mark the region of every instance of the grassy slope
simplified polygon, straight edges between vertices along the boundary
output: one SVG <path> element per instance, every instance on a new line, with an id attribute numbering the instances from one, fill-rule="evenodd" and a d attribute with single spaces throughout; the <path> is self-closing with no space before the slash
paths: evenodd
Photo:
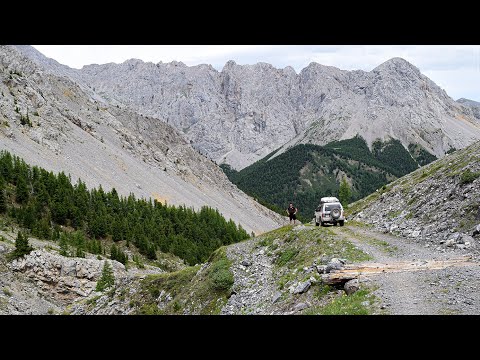
<path id="1" fill-rule="evenodd" d="M 275 287 L 282 292 L 283 303 L 292 304 L 299 300 L 298 295 L 291 295 L 286 288 L 294 283 L 307 280 L 313 276 L 317 280 L 307 294 L 302 294 L 312 305 L 304 314 L 369 314 L 374 312 L 375 297 L 371 293 L 372 289 L 365 287 L 352 296 L 347 296 L 336 288 L 322 284 L 318 273 L 305 273 L 302 268 L 311 266 L 314 261 L 324 257 L 330 258 L 334 257 L 343 258 L 352 263 L 371 260 L 371 256 L 363 252 L 347 240 L 337 235 L 330 228 L 308 227 L 298 232 L 290 226 L 285 226 L 247 241 L 255 242 L 254 249 L 263 249 L 268 256 L 272 256 L 275 276 Z M 226 256 L 226 247 L 222 247 L 213 254 L 208 263 L 203 266 L 188 267 L 178 272 L 150 276 L 140 282 L 139 291 L 128 300 L 135 314 L 219 314 L 232 291 L 233 275 L 229 269 L 232 263 Z M 156 305 L 159 295 L 168 293 L 172 298 L 163 308 Z"/>

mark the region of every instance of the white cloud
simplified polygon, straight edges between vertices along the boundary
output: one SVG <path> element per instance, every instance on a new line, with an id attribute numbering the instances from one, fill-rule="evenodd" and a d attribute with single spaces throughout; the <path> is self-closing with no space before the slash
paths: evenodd
<path id="1" fill-rule="evenodd" d="M 181 61 L 189 66 L 205 63 L 210 64 L 220 71 L 228 60 L 233 60 L 239 64 L 254 64 L 258 62 L 267 62 L 278 68 L 292 66 L 298 73 L 311 62 L 315 62 L 347 70 L 360 70 L 369 71 L 393 57 L 402 57 L 416 66 L 455 99 L 466 97 L 480 102 L 480 46 L 440 45 L 374 45 L 331 45 L 325 46 L 311 45 L 183 45 L 135 45 L 131 46 L 93 45 L 67 45 L 63 46 L 39 45 L 36 48 L 45 55 L 73 68 L 80 68 L 84 65 L 95 63 L 100 64 L 110 62 L 120 63 L 131 58 L 135 58 L 156 63 L 160 62 Z"/>

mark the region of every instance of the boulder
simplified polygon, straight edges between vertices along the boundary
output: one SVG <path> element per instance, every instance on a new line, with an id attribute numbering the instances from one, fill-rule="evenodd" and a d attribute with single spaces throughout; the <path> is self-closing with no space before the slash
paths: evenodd
<path id="1" fill-rule="evenodd" d="M 324 272 L 329 273 L 334 270 L 340 270 L 342 269 L 344 264 L 340 259 L 334 258 L 327 264 L 327 265 Z"/>
<path id="2" fill-rule="evenodd" d="M 302 302 L 297 304 L 296 304 L 293 309 L 294 312 L 297 312 L 305 309 L 309 307 L 308 304 Z"/>
<path id="3" fill-rule="evenodd" d="M 472 234 L 472 236 L 479 235 L 480 233 L 480 224 L 476 225 L 476 226 Z"/>
<path id="4" fill-rule="evenodd" d="M 354 279 L 347 281 L 344 285 L 344 289 L 347 295 L 353 294 L 355 292 L 359 290 L 359 283 L 358 279 Z"/>
<path id="5" fill-rule="evenodd" d="M 307 292 L 311 285 L 311 283 L 310 281 L 306 281 L 301 283 L 296 286 L 293 292 L 293 294 L 299 294 Z"/>

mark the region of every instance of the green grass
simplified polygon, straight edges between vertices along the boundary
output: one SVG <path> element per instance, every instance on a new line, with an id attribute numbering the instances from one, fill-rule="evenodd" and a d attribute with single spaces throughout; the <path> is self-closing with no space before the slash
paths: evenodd
<path id="1" fill-rule="evenodd" d="M 3 293 L 7 296 L 9 297 L 12 296 L 12 293 L 8 288 L 4 287 L 3 289 Z"/>
<path id="2" fill-rule="evenodd" d="M 201 266 L 192 266 L 175 272 L 155 275 L 151 275 L 141 281 L 141 285 L 139 293 L 130 302 L 130 306 L 136 308 L 136 313 L 141 314 L 177 314 L 182 313 L 186 308 L 188 313 L 211 314 L 219 314 L 228 297 L 231 293 L 231 288 L 234 282 L 233 274 L 230 269 L 231 262 L 226 256 L 226 251 L 225 247 L 221 247 L 212 254 L 208 261 L 209 265 L 203 271 L 199 271 Z M 157 305 L 157 299 L 162 291 L 172 297 L 172 300 L 167 303 L 163 309 L 159 309 Z"/>
<path id="3" fill-rule="evenodd" d="M 479 176 L 480 178 L 480 172 L 473 172 L 469 169 L 468 169 L 460 175 L 460 184 L 467 184 L 472 182 L 478 178 Z"/>
<path id="4" fill-rule="evenodd" d="M 391 255 L 397 252 L 398 251 L 398 247 L 394 246 L 383 240 L 374 239 L 372 238 L 368 238 L 367 241 L 370 244 L 379 247 L 383 252 Z"/>
<path id="5" fill-rule="evenodd" d="M 298 255 L 299 251 L 300 250 L 289 248 L 281 253 L 281 255 L 277 258 L 276 265 L 280 266 L 284 266 L 285 265 L 296 256 Z"/>
<path id="6" fill-rule="evenodd" d="M 392 211 L 387 214 L 387 216 L 390 220 L 391 219 L 398 217 L 401 214 L 402 210 L 398 210 L 396 211 Z"/>
<path id="7" fill-rule="evenodd" d="M 303 314 L 307 315 L 370 315 L 372 311 L 369 307 L 362 304 L 362 302 L 368 301 L 371 305 L 375 300 L 375 296 L 371 294 L 370 290 L 366 289 L 361 289 L 356 292 L 348 296 L 346 294 L 342 296 L 334 298 L 334 300 L 325 306 L 321 307 L 317 306 L 306 310 Z"/>

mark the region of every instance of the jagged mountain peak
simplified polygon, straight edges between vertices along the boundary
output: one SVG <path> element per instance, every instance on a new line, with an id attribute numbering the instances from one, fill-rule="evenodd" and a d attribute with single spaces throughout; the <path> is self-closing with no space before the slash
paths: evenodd
<path id="1" fill-rule="evenodd" d="M 384 71 L 391 72 L 401 72 L 407 70 L 412 71 L 420 75 L 420 70 L 416 66 L 404 59 L 400 57 L 394 57 L 384 62 L 376 67 L 371 71 L 376 72 L 380 72 Z"/>
<path id="2" fill-rule="evenodd" d="M 451 148 L 459 149 L 480 138 L 480 126 L 471 109 L 452 99 L 414 65 L 402 58 L 395 57 L 379 65 L 371 71 L 349 71 L 312 62 L 297 74 L 292 68 L 278 69 L 269 64 L 240 65 L 230 59 L 220 72 L 206 65 L 186 66 L 177 62 L 135 66 L 133 71 L 120 64 L 100 65 L 71 72 L 71 76 L 79 83 L 86 84 L 104 97 L 131 107 L 136 111 L 164 120 L 185 134 L 195 148 L 217 162 L 225 162 L 239 170 L 286 144 L 309 143 L 323 145 L 334 140 L 351 138 L 358 134 L 370 144 L 377 138 L 384 139 L 388 137 L 400 140 L 406 148 L 411 143 L 419 144 L 434 155 L 442 156 Z"/>

